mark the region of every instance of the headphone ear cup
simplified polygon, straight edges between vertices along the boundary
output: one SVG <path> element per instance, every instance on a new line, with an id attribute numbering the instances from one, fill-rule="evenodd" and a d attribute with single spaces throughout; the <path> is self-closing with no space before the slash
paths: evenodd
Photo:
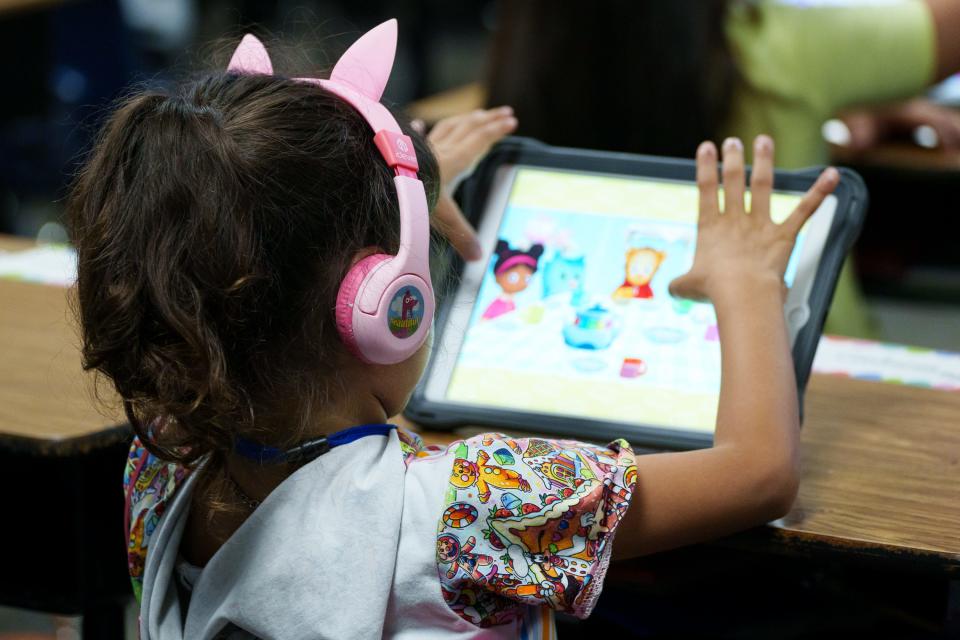
<path id="1" fill-rule="evenodd" d="M 351 353 L 361 360 L 368 363 L 371 361 L 363 355 L 355 333 L 354 320 L 354 307 L 357 301 L 361 286 L 368 275 L 374 268 L 393 257 L 386 254 L 374 254 L 359 261 L 350 269 L 341 283 L 338 293 L 336 305 L 335 318 L 337 329 L 341 340 Z"/>

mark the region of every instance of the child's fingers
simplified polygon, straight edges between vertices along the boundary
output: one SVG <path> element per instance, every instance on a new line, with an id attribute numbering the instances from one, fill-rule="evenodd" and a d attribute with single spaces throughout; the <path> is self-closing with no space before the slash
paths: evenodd
<path id="1" fill-rule="evenodd" d="M 427 137 L 431 142 L 441 141 L 449 135 L 452 130 L 456 127 L 459 119 L 464 116 L 458 115 L 439 120 L 433 127 L 428 134 Z"/>
<path id="2" fill-rule="evenodd" d="M 508 107 L 498 107 L 498 108 L 486 110 L 478 110 L 458 117 L 456 122 L 447 136 L 450 140 L 461 140 L 473 131 L 483 127 L 490 123 L 499 119 L 506 119 L 512 117 L 512 109 Z"/>
<path id="3" fill-rule="evenodd" d="M 434 225 L 448 240 L 465 261 L 474 261 L 482 258 L 482 250 L 476 232 L 452 198 L 446 195 L 441 195 L 436 205 L 432 219 Z"/>
<path id="4" fill-rule="evenodd" d="M 808 219 L 819 207 L 827 196 L 834 191 L 840 180 L 840 174 L 835 168 L 831 167 L 822 172 L 812 187 L 808 190 L 792 213 L 782 225 L 784 229 L 791 237 L 795 237 Z"/>
<path id="5" fill-rule="evenodd" d="M 774 148 L 773 140 L 769 136 L 761 135 L 754 140 L 754 162 L 751 174 L 750 188 L 751 192 L 751 217 L 762 223 L 770 223 L 770 199 L 773 186 Z"/>
<path id="6" fill-rule="evenodd" d="M 445 183 L 453 179 L 472 167 L 490 148 L 493 144 L 516 129 L 517 123 L 516 119 L 512 117 L 489 120 L 485 125 L 470 130 L 462 137 L 458 137 L 457 131 L 450 133 L 446 139 L 438 141 L 431 140 L 440 166 L 442 179 Z"/>
<path id="7" fill-rule="evenodd" d="M 494 117 L 489 110 L 479 109 L 469 113 L 461 115 L 456 121 L 454 126 L 447 137 L 451 140 L 460 140 L 470 131 L 479 126 L 481 126 Z"/>
<path id="8" fill-rule="evenodd" d="M 421 119 L 418 118 L 411 120 L 410 125 L 412 129 L 422 136 L 426 131 L 426 127 L 425 122 Z"/>
<path id="9" fill-rule="evenodd" d="M 719 214 L 718 192 L 718 161 L 716 148 L 712 142 L 706 140 L 698 147 L 696 155 L 696 178 L 699 191 L 699 215 L 701 223 L 715 217 Z"/>
<path id="10" fill-rule="evenodd" d="M 500 118 L 488 122 L 484 125 L 475 129 L 467 134 L 462 142 L 464 150 L 474 157 L 482 155 L 495 143 L 516 129 L 518 123 L 516 119 L 512 117 Z"/>
<path id="11" fill-rule="evenodd" d="M 743 151 L 742 142 L 737 138 L 732 137 L 726 139 L 723 144 L 722 172 L 723 176 L 724 202 L 724 214 L 742 214 L 744 210 L 744 199 L 745 185 Z"/>

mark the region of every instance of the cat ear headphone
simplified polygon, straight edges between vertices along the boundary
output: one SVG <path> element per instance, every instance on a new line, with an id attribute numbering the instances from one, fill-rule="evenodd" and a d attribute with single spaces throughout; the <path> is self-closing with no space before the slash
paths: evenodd
<path id="1" fill-rule="evenodd" d="M 429 214 L 424 187 L 417 174 L 418 164 L 412 140 L 402 132 L 394 116 L 379 102 L 393 66 L 397 39 L 397 20 L 391 19 L 366 33 L 347 50 L 334 67 L 329 79 L 299 78 L 294 80 L 315 84 L 345 100 L 363 116 L 374 132 L 373 140 L 388 166 L 393 169 L 400 216 L 400 246 L 396 255 L 376 254 L 366 257 L 352 266 L 339 286 L 335 313 L 336 325 L 342 341 L 354 355 L 364 362 L 376 364 L 394 364 L 407 359 L 419 349 L 428 336 L 434 313 L 435 301 L 429 270 Z M 235 73 L 273 75 L 272 64 L 262 42 L 247 33 L 233 55 L 226 71 Z"/>

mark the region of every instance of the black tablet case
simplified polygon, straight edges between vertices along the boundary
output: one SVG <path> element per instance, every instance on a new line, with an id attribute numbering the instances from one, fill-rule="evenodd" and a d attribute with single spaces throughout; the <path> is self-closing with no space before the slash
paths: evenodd
<path id="1" fill-rule="evenodd" d="M 432 428 L 451 428 L 462 425 L 480 425 L 498 429 L 515 429 L 599 441 L 623 438 L 638 446 L 665 449 L 701 448 L 712 445 L 712 435 L 640 425 L 493 408 L 449 404 L 426 400 L 422 381 L 404 412 L 407 418 Z M 465 214 L 476 225 L 484 209 L 496 170 L 507 163 L 664 179 L 695 181 L 695 161 L 689 160 L 555 147 L 531 139 L 514 137 L 505 140 L 492 149 L 458 191 L 458 199 Z M 844 259 L 852 247 L 863 225 L 868 199 L 866 187 L 857 172 L 841 167 L 841 181 L 834 193 L 838 203 L 808 300 L 810 316 L 794 341 L 793 355 L 801 412 L 804 392 L 824 323 Z M 806 191 L 823 169 L 811 168 L 798 171 L 776 171 L 774 190 Z M 435 343 L 440 344 L 449 311 L 450 290 L 437 291 L 440 302 L 435 325 Z M 458 275 L 462 269 L 463 262 L 451 253 L 449 267 Z M 442 276 L 434 281 L 451 283 L 449 289 L 454 289 L 459 278 Z M 428 380 L 431 361 L 423 379 Z"/>

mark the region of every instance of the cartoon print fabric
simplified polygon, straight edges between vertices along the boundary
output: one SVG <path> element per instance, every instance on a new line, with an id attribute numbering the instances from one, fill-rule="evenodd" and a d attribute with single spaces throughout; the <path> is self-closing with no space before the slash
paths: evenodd
<path id="1" fill-rule="evenodd" d="M 423 502 L 423 528 L 394 533 L 398 536 L 414 536 L 423 553 L 398 558 L 398 567 L 411 563 L 406 575 L 425 575 L 415 564 L 426 561 L 435 577 L 414 588 L 424 596 L 406 593 L 424 617 L 439 587 L 445 604 L 437 603 L 444 613 L 434 612 L 439 629 L 450 625 L 445 616 L 484 628 L 502 625 L 499 630 L 519 629 L 529 637 L 553 637 L 552 610 L 562 610 L 583 617 L 589 614 L 602 585 L 614 531 L 628 505 L 636 477 L 634 455 L 623 440 L 604 448 L 575 442 L 537 439 L 517 440 L 491 433 L 446 447 L 426 446 L 415 434 L 398 429 L 398 453 L 402 456 L 407 478 L 430 478 L 431 498 Z M 185 485 L 191 470 L 155 458 L 135 439 L 130 451 L 124 477 L 127 506 L 128 559 L 135 595 L 141 600 L 147 555 L 162 518 L 180 487 Z M 415 500 L 410 500 L 410 509 L 417 509 Z"/>
<path id="2" fill-rule="evenodd" d="M 124 473 L 125 513 L 125 529 L 127 537 L 128 568 L 135 597 L 139 602 L 141 598 L 145 562 L 150 539 L 166 507 L 176 488 L 188 476 L 188 469 L 178 464 L 161 461 L 146 450 L 139 438 L 134 438 L 128 457 Z"/>
<path id="3" fill-rule="evenodd" d="M 594 604 L 609 560 L 614 532 L 630 501 L 636 479 L 635 456 L 625 441 L 619 440 L 605 448 L 572 441 L 529 438 L 516 440 L 497 434 L 487 434 L 452 444 L 447 450 L 455 456 L 450 477 L 450 487 L 438 527 L 437 560 L 444 599 L 456 613 L 469 622 L 484 627 L 510 622 L 525 614 L 526 606 L 545 606 L 586 618 Z"/>

